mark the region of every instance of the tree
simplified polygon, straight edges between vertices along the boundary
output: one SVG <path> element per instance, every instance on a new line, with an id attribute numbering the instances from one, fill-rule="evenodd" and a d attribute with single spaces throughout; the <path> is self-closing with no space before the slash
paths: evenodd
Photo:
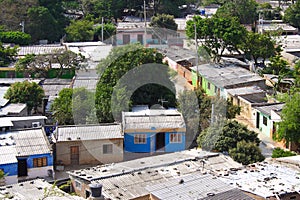
<path id="1" fill-rule="evenodd" d="M 298 28 L 300 28 L 300 14 L 299 16 L 300 8 L 300 1 L 296 1 L 296 3 L 292 5 L 287 8 L 284 14 L 284 18 L 283 16 L 284 21 Z"/>
<path id="2" fill-rule="evenodd" d="M 74 124 L 74 122 L 72 110 L 72 103 L 73 89 L 69 88 L 64 88 L 59 92 L 59 96 L 56 98 L 51 106 L 52 115 L 58 124 L 66 125 L 70 125 Z"/>
<path id="3" fill-rule="evenodd" d="M 36 113 L 37 107 L 41 105 L 42 104 L 42 100 L 44 96 L 44 92 L 43 88 L 34 82 L 25 81 L 23 82 L 17 82 L 11 85 L 4 96 L 4 98 L 9 99 L 11 103 L 26 103 L 28 109 L 28 113 L 30 113 L 32 109 L 34 109 Z"/>
<path id="4" fill-rule="evenodd" d="M 48 40 L 51 42 L 58 41 L 61 35 L 61 33 L 59 30 L 58 22 L 51 13 L 48 8 L 41 6 L 37 6 L 39 7 L 35 7 L 29 8 L 27 13 L 29 20 L 26 27 L 26 32 L 27 32 L 31 35 L 32 39 L 33 42 L 37 42 L 39 40 Z"/>
<path id="5" fill-rule="evenodd" d="M 287 76 L 292 74 L 292 72 L 289 67 L 288 64 L 288 62 L 282 59 L 280 55 L 275 56 L 270 58 L 270 63 L 265 68 L 261 70 L 261 73 L 266 74 L 283 75 Z"/>
<path id="6" fill-rule="evenodd" d="M 293 156 L 297 155 L 297 154 L 291 151 L 286 150 L 279 148 L 281 147 L 276 147 L 272 152 L 272 158 L 276 158 L 285 157 Z"/>
<path id="7" fill-rule="evenodd" d="M 31 41 L 31 36 L 28 34 L 22 32 L 16 31 L 10 31 L 6 32 L 0 32 L 0 41 L 4 43 L 13 43 L 19 45 L 28 45 Z"/>
<path id="8" fill-rule="evenodd" d="M 23 58 L 21 58 L 17 61 L 16 66 L 16 71 L 20 72 L 24 72 L 30 74 L 32 77 L 47 78 L 48 74 L 47 73 L 49 69 L 51 69 L 53 64 L 59 64 L 60 68 L 59 73 L 58 71 L 57 77 L 61 77 L 62 74 L 64 69 L 70 69 L 74 70 L 82 68 L 84 68 L 83 62 L 85 62 L 85 57 L 81 54 L 77 54 L 73 52 L 64 50 L 57 50 L 57 51 L 50 55 L 40 55 L 28 54 Z"/>
<path id="9" fill-rule="evenodd" d="M 229 152 L 229 150 L 237 147 L 238 142 L 245 141 L 245 142 L 254 143 L 257 145 L 261 142 L 260 141 L 257 137 L 257 133 L 248 130 L 246 126 L 242 125 L 235 121 L 221 121 L 217 123 L 215 123 L 203 131 L 201 133 L 197 139 L 198 146 L 206 150 L 212 150 L 222 152 Z"/>
<path id="10" fill-rule="evenodd" d="M 151 106 L 158 103 L 158 99 L 155 96 L 163 97 L 168 102 L 167 106 L 172 106 L 171 102 L 175 102 L 175 95 L 170 95 L 171 91 L 165 88 L 166 85 L 174 87 L 169 79 L 167 80 L 165 84 L 158 87 L 154 85 L 146 85 L 152 83 L 158 77 L 163 77 L 162 80 L 169 78 L 167 65 L 162 65 L 162 55 L 156 51 L 156 49 L 145 48 L 139 44 L 131 44 L 125 46 L 113 48 L 107 58 L 101 61 L 98 66 L 98 74 L 102 74 L 102 75 L 97 85 L 96 96 L 96 101 L 97 115 L 100 122 L 113 122 L 112 107 L 112 102 L 120 105 L 113 106 L 117 116 L 121 115 L 122 106 L 130 104 L 130 100 L 133 101 L 132 104 L 141 103 Z M 127 97 L 128 95 L 132 97 L 126 102 L 124 102 L 122 97 Z M 122 83 L 119 87 L 117 84 L 122 77 Z M 145 83 L 136 88 L 133 87 L 140 83 Z M 125 78 L 128 74 L 132 76 Z M 150 63 L 154 65 L 144 65 Z M 162 67 L 156 67 L 157 64 Z M 116 92 L 114 96 L 112 92 Z M 128 92 L 132 92 L 132 96 Z M 125 90 L 124 87 L 128 87 Z M 141 92 L 134 92 L 139 91 Z"/>
<path id="11" fill-rule="evenodd" d="M 229 150 L 229 155 L 236 161 L 243 164 L 244 165 L 246 165 L 257 162 L 261 162 L 265 159 L 256 143 L 247 142 L 243 141 L 241 141 L 237 143 L 237 147 Z"/>
<path id="12" fill-rule="evenodd" d="M 67 40 L 71 42 L 88 41 L 94 40 L 93 39 L 94 32 L 93 27 L 93 23 L 92 21 L 84 20 L 77 20 L 79 21 L 72 20 L 69 26 L 65 28 L 67 35 Z"/>
<path id="13" fill-rule="evenodd" d="M 293 142 L 297 143 L 300 142 L 300 125 L 299 121 L 300 117 L 300 93 L 298 92 L 293 93 L 295 94 L 290 94 L 291 96 L 290 97 L 283 108 L 281 113 L 281 117 L 282 121 L 278 123 L 279 127 L 276 133 L 273 134 L 273 139 L 280 141 L 284 140 L 288 143 Z"/>
<path id="14" fill-rule="evenodd" d="M 0 41 L 0 66 L 4 67 L 9 65 L 11 62 L 15 61 L 15 58 L 17 55 L 18 50 L 18 46 L 12 47 L 7 47 L 3 46 L 3 45 Z"/>
<path id="15" fill-rule="evenodd" d="M 116 34 L 116 28 L 114 24 L 110 23 L 106 23 L 105 25 L 104 23 L 103 30 L 103 39 L 105 40 L 109 39 L 114 35 Z M 102 25 L 97 26 L 94 30 L 94 39 L 99 40 L 101 40 L 102 36 Z"/>
<path id="16" fill-rule="evenodd" d="M 176 31 L 177 29 L 177 25 L 174 19 L 174 16 L 166 14 L 158 14 L 157 16 L 153 16 L 151 19 L 150 26 L 155 27 L 161 28 L 168 29 Z"/>
<path id="17" fill-rule="evenodd" d="M 208 53 L 213 59 L 215 61 L 219 61 L 225 50 L 226 49 L 231 52 L 240 52 L 238 48 L 242 45 L 246 35 L 246 29 L 238 22 L 236 18 L 229 17 L 225 18 L 215 17 L 202 19 L 200 16 L 196 16 L 191 20 L 187 21 L 186 33 L 188 37 L 193 39 L 195 36 L 195 26 L 196 24 L 197 39 L 203 39 L 202 45 Z"/>
<path id="18" fill-rule="evenodd" d="M 256 65 L 258 64 L 258 59 L 262 57 L 263 63 L 267 59 L 280 53 L 281 49 L 281 46 L 277 45 L 276 44 L 275 40 L 273 40 L 269 34 L 261 34 L 250 32 L 248 32 L 243 43 L 241 48 L 244 52 L 247 58 L 252 59 L 253 59 Z"/>
<path id="19" fill-rule="evenodd" d="M 257 15 L 257 8 L 258 4 L 253 0 L 229 0 L 218 9 L 216 14 L 217 16 L 225 18 L 230 17 L 236 17 L 238 18 L 240 23 L 243 24 L 252 24 L 255 22 Z"/>

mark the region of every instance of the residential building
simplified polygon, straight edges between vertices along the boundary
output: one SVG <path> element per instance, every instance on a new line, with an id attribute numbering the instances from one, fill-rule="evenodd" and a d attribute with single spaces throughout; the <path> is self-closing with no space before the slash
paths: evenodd
<path id="1" fill-rule="evenodd" d="M 54 134 L 54 139 L 56 154 L 56 165 L 61 169 L 62 166 L 75 165 L 91 165 L 111 163 L 115 162 L 119 162 L 123 160 L 123 136 L 121 126 L 121 124 L 101 124 L 97 125 L 87 125 L 65 126 L 58 126 Z"/>
<path id="2" fill-rule="evenodd" d="M 81 200 L 84 198 L 72 195 L 71 195 L 61 190 L 57 187 L 49 183 L 43 179 L 34 179 L 36 180 L 26 181 L 21 183 L 9 185 L 1 187 L 0 188 L 0 199 L 7 199 L 24 200 L 43 199 L 48 200 L 52 199 L 69 200 Z"/>
<path id="3" fill-rule="evenodd" d="M 202 64 L 204 65 L 195 66 L 191 68 L 193 73 L 193 78 L 192 83 L 195 88 L 198 84 L 209 96 L 218 96 L 222 97 L 226 99 L 228 98 L 228 89 L 251 86 L 257 86 L 263 89 L 265 88 L 265 80 L 258 75 L 242 67 L 240 67 L 235 64 L 227 64 L 223 65 L 219 64 Z M 199 79 L 196 79 L 198 75 Z M 198 74 L 197 72 L 198 69 Z"/>
<path id="4" fill-rule="evenodd" d="M 294 35 L 298 34 L 298 28 L 296 28 L 288 24 L 282 22 L 284 21 L 281 20 L 259 20 L 259 23 L 256 28 L 257 28 L 257 32 L 261 34 L 271 32 L 281 32 L 282 35 Z"/>
<path id="5" fill-rule="evenodd" d="M 135 112 L 122 112 L 122 120 L 124 136 L 124 150 L 127 152 L 171 152 L 184 150 L 186 146 L 186 138 L 185 136 L 186 128 L 184 120 L 182 114 L 175 110 L 153 109 L 148 109 Z"/>
<path id="6" fill-rule="evenodd" d="M 27 105 L 22 103 L 10 103 L 5 106 L 1 108 L 0 109 L 0 116 L 5 116 L 18 117 L 27 116 L 28 114 Z"/>
<path id="7" fill-rule="evenodd" d="M 102 184 L 102 194 L 105 198 L 116 199 L 149 199 L 152 189 L 148 188 L 159 184 L 168 183 L 168 181 L 178 182 L 182 179 L 187 184 L 188 180 L 199 177 L 199 181 L 207 180 L 211 180 L 211 182 L 207 182 L 209 188 L 202 184 L 193 186 L 194 188 L 198 188 L 202 191 L 211 191 L 215 189 L 216 192 L 227 191 L 234 188 L 232 188 L 223 183 L 218 184 L 217 180 L 209 175 L 202 175 L 208 172 L 216 176 L 222 176 L 227 173 L 230 169 L 235 170 L 241 168 L 242 165 L 234 161 L 229 157 L 215 153 L 213 153 L 193 149 L 189 150 L 167 154 L 142 158 L 124 162 L 87 168 L 68 172 L 71 180 L 73 190 L 80 196 L 87 198 L 91 194 L 90 184 Z M 186 191 L 193 191 L 193 188 L 186 188 Z"/>
<path id="8" fill-rule="evenodd" d="M 0 169 L 6 174 L 5 178 L 6 184 L 12 184 L 21 181 L 33 179 L 39 177 L 44 177 L 53 176 L 53 157 L 49 142 L 42 128 L 37 129 L 32 129 L 17 131 L 8 132 L 4 132 L 0 133 L 1 140 L 0 141 Z"/>
<path id="9" fill-rule="evenodd" d="M 256 118 L 255 123 L 256 128 L 260 130 L 265 136 L 272 138 L 274 132 L 276 132 L 277 128 L 278 125 L 276 123 L 281 121 L 281 119 L 280 115 L 283 108 L 285 104 L 283 103 L 272 103 L 274 104 L 269 104 L 261 106 L 255 106 L 254 108 L 256 112 L 255 115 Z"/>
<path id="10" fill-rule="evenodd" d="M 21 117 L 1 117 L 0 120 L 1 120 L 0 127 L 0 131 L 17 130 L 27 128 L 37 128 L 45 125 L 45 120 L 46 122 L 47 117 L 43 116 L 25 116 Z"/>

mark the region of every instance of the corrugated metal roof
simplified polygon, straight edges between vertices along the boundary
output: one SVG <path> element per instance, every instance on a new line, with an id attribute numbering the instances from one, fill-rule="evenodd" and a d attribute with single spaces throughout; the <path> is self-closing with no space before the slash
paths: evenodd
<path id="1" fill-rule="evenodd" d="M 50 145 L 42 129 L 32 129 L 28 130 L 8 132 L 7 132 L 0 134 L 0 164 L 6 164 L 13 163 L 17 162 L 16 156 L 26 156 L 33 155 L 50 153 L 51 152 Z"/>
<path id="2" fill-rule="evenodd" d="M 38 79 L 21 78 L 1 78 L 0 80 L 0 84 L 3 85 L 10 85 L 17 82 L 21 82 L 26 81 L 26 80 L 30 82 L 34 82 L 38 84 L 42 81 Z"/>
<path id="3" fill-rule="evenodd" d="M 249 94 L 264 93 L 264 90 L 263 90 L 257 86 L 251 86 L 247 87 L 242 87 L 230 89 L 227 89 L 227 92 L 233 96 L 240 96 Z"/>
<path id="4" fill-rule="evenodd" d="M 260 76 L 241 67 L 239 67 L 233 64 L 223 66 L 215 64 L 204 64 L 198 66 L 198 70 L 200 75 L 207 79 L 218 87 L 223 87 L 236 85 L 244 83 L 259 81 L 264 81 L 264 79 L 260 77 Z M 191 68 L 196 71 L 197 67 L 195 66 Z"/>
<path id="5" fill-rule="evenodd" d="M 148 110 L 144 110 L 135 112 L 123 112 L 123 119 L 124 129 L 126 133 L 126 130 L 139 129 L 145 129 L 149 130 L 150 129 L 152 130 L 168 128 L 172 129 L 181 128 L 185 128 L 185 123 L 183 117 L 178 111 L 174 110 L 156 110 L 146 109 Z"/>
<path id="6" fill-rule="evenodd" d="M 10 87 L 0 87 L 0 107 L 2 107 L 6 105 L 9 101 L 9 100 L 4 98 L 4 96 L 6 92 L 9 88 Z"/>
<path id="7" fill-rule="evenodd" d="M 58 51 L 59 50 L 65 50 L 65 47 L 60 45 L 35 45 L 31 46 L 21 46 L 19 51 L 18 52 L 18 56 L 24 56 L 28 54 L 33 54 L 37 55 L 44 54 L 52 54 Z"/>
<path id="8" fill-rule="evenodd" d="M 78 88 L 83 87 L 87 89 L 88 90 L 95 91 L 96 89 L 97 83 L 99 79 L 95 77 L 76 77 L 74 81 L 73 88 Z"/>
<path id="9" fill-rule="evenodd" d="M 160 199 L 169 200 L 179 200 L 183 199 L 188 200 L 201 199 L 206 197 L 211 194 L 211 199 L 215 199 L 212 197 L 217 194 L 223 193 L 235 189 L 227 184 L 208 174 L 204 175 L 200 173 L 194 173 L 189 175 L 177 178 L 152 186 L 146 187 L 147 190 L 156 197 Z"/>
<path id="10" fill-rule="evenodd" d="M 72 126 L 58 127 L 57 136 L 57 141 L 62 141 L 91 140 L 101 140 L 106 139 L 123 138 L 122 132 L 121 129 L 121 124 L 103 124 L 101 125 L 92 125 L 76 126 Z"/>
<path id="11" fill-rule="evenodd" d="M 283 108 L 285 104 L 283 103 L 279 103 L 281 104 L 272 104 L 272 105 L 258 106 L 254 108 L 265 114 L 269 116 L 271 116 L 271 112 L 272 110 L 276 112 L 281 112 L 281 111 Z"/>
<path id="12" fill-rule="evenodd" d="M 0 115 L 16 114 L 20 113 L 27 107 L 26 104 L 20 103 L 11 103 L 9 104 L 4 107 L 0 109 Z"/>
<path id="13" fill-rule="evenodd" d="M 16 144 L 17 156 L 24 156 L 40 154 L 44 154 L 49 153 L 51 152 L 50 147 L 50 145 L 42 129 L 30 129 L 32 130 L 17 131 L 13 132 L 14 134 L 14 139 Z"/>
<path id="14" fill-rule="evenodd" d="M 48 200 L 52 199 L 73 200 L 79 200 L 84 198 L 82 198 L 77 196 L 73 196 L 69 194 L 64 192 L 56 187 L 54 187 L 46 181 L 41 179 L 37 179 L 33 180 L 20 183 L 7 186 L 0 187 L 0 199 L 24 200 L 43 199 Z"/>
<path id="15" fill-rule="evenodd" d="M 0 146 L 0 152 L 1 150 L 0 157 L 0 165 L 5 164 L 17 163 L 17 159 L 15 155 L 17 154 L 16 150 L 15 145 L 11 146 Z"/>

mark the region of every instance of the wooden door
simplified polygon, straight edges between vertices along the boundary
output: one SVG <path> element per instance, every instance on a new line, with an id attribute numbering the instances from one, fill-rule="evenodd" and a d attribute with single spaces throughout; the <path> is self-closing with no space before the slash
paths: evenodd
<path id="1" fill-rule="evenodd" d="M 71 146 L 70 149 L 70 156 L 71 164 L 74 165 L 78 165 L 79 163 L 79 146 Z"/>

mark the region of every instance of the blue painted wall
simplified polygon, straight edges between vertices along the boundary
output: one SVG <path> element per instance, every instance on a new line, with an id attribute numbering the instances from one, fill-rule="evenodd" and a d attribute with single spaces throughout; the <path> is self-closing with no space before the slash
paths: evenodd
<path id="1" fill-rule="evenodd" d="M 53 166 L 53 157 L 49 152 L 48 154 L 44 154 L 32 155 L 28 157 L 27 162 L 27 167 L 29 168 L 33 168 L 33 159 L 36 158 L 47 157 L 47 166 Z"/>
<path id="2" fill-rule="evenodd" d="M 130 152 L 151 152 L 151 136 L 155 134 L 156 133 L 125 133 L 124 138 L 124 147 L 125 151 Z M 146 143 L 144 144 L 134 144 L 134 135 L 136 134 L 146 134 Z M 152 138 L 154 138 L 153 136 Z"/>
<path id="3" fill-rule="evenodd" d="M 182 139 L 181 143 L 170 143 L 170 135 L 171 133 L 166 133 L 165 144 L 166 142 L 165 151 L 166 152 L 172 152 L 181 151 L 185 149 L 185 133 L 181 132 L 176 133 L 178 134 L 182 134 Z M 173 133 L 171 134 L 175 133 L 177 132 L 171 132 Z"/>
<path id="4" fill-rule="evenodd" d="M 18 164 L 16 163 L 12 163 L 10 164 L 6 164 L 0 165 L 0 169 L 2 169 L 7 176 L 13 176 L 18 174 Z"/>
<path id="5" fill-rule="evenodd" d="M 156 133 L 146 133 L 140 132 L 138 133 L 125 133 L 124 136 L 124 150 L 127 152 L 155 152 L 156 148 Z M 176 132 L 166 132 L 165 135 L 165 147 L 164 151 L 166 152 L 170 152 L 181 151 L 185 149 L 185 133 L 181 131 L 182 136 L 182 140 L 181 143 L 170 143 L 170 134 Z M 146 143 L 144 144 L 134 144 L 134 135 L 136 134 L 146 134 Z"/>
<path id="6" fill-rule="evenodd" d="M 47 166 L 53 166 L 53 156 L 50 154 L 41 154 L 37 155 L 32 155 L 27 158 L 27 168 L 33 168 L 33 159 L 36 158 L 47 157 Z M 18 175 L 18 163 L 12 163 L 10 164 L 6 164 L 0 165 L 0 169 L 3 169 L 5 174 L 7 174 L 9 176 Z M 20 159 L 22 159 L 21 157 Z"/>

